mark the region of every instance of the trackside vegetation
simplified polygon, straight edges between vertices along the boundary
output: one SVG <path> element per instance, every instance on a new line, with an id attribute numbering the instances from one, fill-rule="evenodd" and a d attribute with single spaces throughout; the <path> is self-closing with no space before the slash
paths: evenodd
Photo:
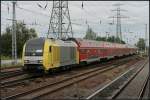
<path id="1" fill-rule="evenodd" d="M 37 33 L 34 28 L 29 28 L 22 22 L 17 22 L 16 25 L 16 32 L 17 48 L 17 54 L 19 58 L 21 57 L 23 46 L 26 41 L 32 38 L 33 38 L 37 37 Z M 7 59 L 11 58 L 11 56 L 12 52 L 11 54 L 12 46 L 12 26 L 7 26 L 9 27 L 6 27 L 5 33 L 4 31 L 1 35 L 1 59 Z"/>

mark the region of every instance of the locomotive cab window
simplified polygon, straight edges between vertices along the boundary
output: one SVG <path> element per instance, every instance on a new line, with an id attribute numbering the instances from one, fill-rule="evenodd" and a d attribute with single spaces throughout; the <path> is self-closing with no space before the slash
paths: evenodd
<path id="1" fill-rule="evenodd" d="M 37 38 L 39 39 L 34 39 L 29 41 L 26 43 L 25 52 L 25 56 L 42 56 L 43 55 L 44 41 L 46 41 L 42 38 Z"/>

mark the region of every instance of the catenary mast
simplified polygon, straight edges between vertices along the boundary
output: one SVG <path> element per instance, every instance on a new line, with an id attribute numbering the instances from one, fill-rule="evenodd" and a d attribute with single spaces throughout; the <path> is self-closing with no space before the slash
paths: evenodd
<path id="1" fill-rule="evenodd" d="M 48 33 L 47 37 L 50 38 L 65 39 L 69 37 L 73 37 L 72 27 L 70 17 L 68 5 L 68 1 L 64 1 L 61 0 L 57 1 L 53 1 L 53 5 L 50 21 L 49 26 Z"/>

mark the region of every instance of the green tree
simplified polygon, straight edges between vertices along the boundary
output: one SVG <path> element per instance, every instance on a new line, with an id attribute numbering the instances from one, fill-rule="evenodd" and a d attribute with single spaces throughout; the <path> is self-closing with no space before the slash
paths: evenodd
<path id="1" fill-rule="evenodd" d="M 23 22 L 19 22 L 17 23 L 16 24 L 16 33 L 17 49 L 17 55 L 20 56 L 21 56 L 24 43 L 28 40 L 32 38 L 37 37 L 37 33 L 36 33 L 35 29 L 31 28 L 27 28 Z M 12 31 L 11 33 L 12 29 L 11 26 L 9 27 L 7 27 L 5 32 L 1 35 L 1 52 L 3 56 L 11 56 L 12 44 Z"/>
<path id="2" fill-rule="evenodd" d="M 139 38 L 139 41 L 137 42 L 137 46 L 139 49 L 140 50 L 144 50 L 145 48 L 145 40 L 143 38 Z"/>
<path id="3" fill-rule="evenodd" d="M 86 34 L 84 38 L 84 39 L 95 40 L 96 38 L 96 34 L 97 33 L 93 32 L 92 28 L 88 28 L 86 32 Z"/>
<path id="4" fill-rule="evenodd" d="M 116 43 L 126 44 L 125 43 L 125 42 L 118 37 L 115 38 Z"/>
<path id="5" fill-rule="evenodd" d="M 115 42 L 115 37 L 113 36 L 109 36 L 111 37 L 108 37 L 107 41 L 111 42 Z"/>
<path id="6" fill-rule="evenodd" d="M 106 37 L 101 37 L 99 36 L 95 39 L 98 41 L 106 41 Z"/>
<path id="7" fill-rule="evenodd" d="M 126 43 L 122 40 L 119 39 L 121 38 L 117 38 L 113 36 L 107 37 L 109 38 L 97 36 L 96 40 L 99 41 L 106 41 L 114 43 L 120 43 L 124 44 Z"/>

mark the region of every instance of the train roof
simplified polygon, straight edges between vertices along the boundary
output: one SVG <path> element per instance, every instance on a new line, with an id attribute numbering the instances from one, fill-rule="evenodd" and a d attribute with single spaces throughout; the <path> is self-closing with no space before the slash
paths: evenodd
<path id="1" fill-rule="evenodd" d="M 128 44 L 124 44 L 114 43 L 104 41 L 100 41 L 90 40 L 78 38 L 69 38 L 71 39 L 67 39 L 70 40 L 75 41 L 78 45 L 80 47 L 111 47 L 124 48 L 135 48 L 137 47 Z"/>
<path id="2" fill-rule="evenodd" d="M 27 40 L 26 44 L 30 43 L 31 44 L 39 44 L 44 43 L 45 39 L 46 38 L 41 37 L 39 38 L 34 38 Z"/>
<path id="3" fill-rule="evenodd" d="M 60 46 L 69 47 L 77 47 L 76 43 L 75 43 L 72 41 L 66 41 L 58 39 L 46 39 L 48 40 L 54 44 L 56 44 Z"/>
<path id="4" fill-rule="evenodd" d="M 52 44 L 53 45 L 58 46 L 71 47 L 77 47 L 77 44 L 75 42 L 71 41 L 64 41 L 59 39 L 55 39 L 49 38 L 40 37 L 38 38 L 33 38 L 27 41 L 26 44 L 26 45 L 30 44 L 37 45 L 44 45 L 44 42 L 47 41 L 51 42 Z"/>
<path id="5" fill-rule="evenodd" d="M 34 42 L 38 43 L 36 44 L 43 43 L 43 41 L 47 40 L 51 42 L 60 46 L 64 46 L 75 47 L 79 46 L 80 47 L 106 47 L 110 48 L 108 47 L 113 48 L 111 47 L 120 48 L 136 48 L 138 47 L 129 44 L 125 44 L 113 43 L 104 41 L 100 41 L 90 40 L 78 38 L 70 38 L 66 40 L 55 39 L 49 38 L 39 37 L 41 38 L 34 38 L 27 41 L 26 43 L 30 43 L 32 44 Z"/>
<path id="6" fill-rule="evenodd" d="M 136 46 L 128 44 L 125 44 L 127 48 L 138 48 Z"/>

